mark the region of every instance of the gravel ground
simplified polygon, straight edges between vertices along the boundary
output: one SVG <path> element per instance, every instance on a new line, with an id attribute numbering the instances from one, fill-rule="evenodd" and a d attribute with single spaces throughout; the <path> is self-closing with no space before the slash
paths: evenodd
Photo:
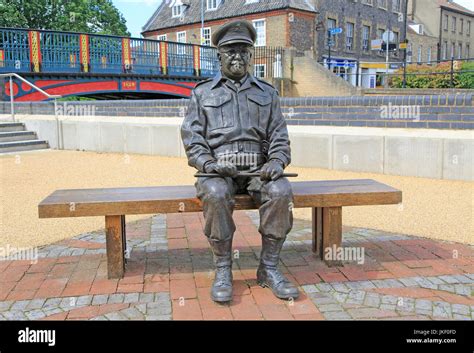
<path id="1" fill-rule="evenodd" d="M 0 234 L 0 247 L 23 247 L 38 246 L 54 242 L 86 232 L 101 229 L 104 225 L 103 217 L 50 219 L 38 219 L 37 204 L 56 189 L 174 185 L 192 184 L 194 180 L 192 168 L 188 167 L 186 159 L 151 156 L 69 151 L 44 151 L 4 155 L 0 155 L 0 211 L 1 215 Z M 403 205 L 350 207 L 344 208 L 343 225 L 376 229 L 398 233 L 466 243 L 474 243 L 473 213 L 474 183 L 363 173 L 344 172 L 312 168 L 302 168 L 290 167 L 287 171 L 299 173 L 299 181 L 312 180 L 366 178 L 374 179 L 403 190 Z M 310 209 L 296 209 L 295 218 L 310 219 Z M 130 221 L 149 217 L 149 215 L 127 217 Z"/>

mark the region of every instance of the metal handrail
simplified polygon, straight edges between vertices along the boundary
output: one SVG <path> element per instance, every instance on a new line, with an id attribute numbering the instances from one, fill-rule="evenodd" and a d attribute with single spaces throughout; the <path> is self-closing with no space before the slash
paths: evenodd
<path id="1" fill-rule="evenodd" d="M 56 120 L 57 144 L 58 149 L 61 149 L 60 142 L 60 133 L 59 120 L 57 114 L 57 98 L 62 98 L 62 95 L 52 95 L 46 92 L 37 86 L 15 73 L 7 73 L 3 74 L 0 74 L 0 77 L 9 77 L 10 91 L 10 100 L 11 112 L 12 122 L 15 122 L 14 102 L 13 85 L 13 76 L 20 80 L 47 97 L 53 99 L 55 120 Z"/>

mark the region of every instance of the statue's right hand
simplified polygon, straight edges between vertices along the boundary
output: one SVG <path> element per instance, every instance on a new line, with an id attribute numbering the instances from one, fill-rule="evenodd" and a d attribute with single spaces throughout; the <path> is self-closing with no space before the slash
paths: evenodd
<path id="1" fill-rule="evenodd" d="M 205 172 L 208 173 L 216 173 L 224 177 L 233 177 L 237 176 L 238 172 L 237 168 L 234 164 L 227 161 L 225 162 L 212 162 L 208 163 L 205 167 Z"/>

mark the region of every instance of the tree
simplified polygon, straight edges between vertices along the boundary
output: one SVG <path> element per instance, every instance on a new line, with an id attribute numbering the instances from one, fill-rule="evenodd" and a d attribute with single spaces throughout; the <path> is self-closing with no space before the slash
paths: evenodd
<path id="1" fill-rule="evenodd" d="M 126 26 L 126 21 L 123 16 L 110 0 L 0 0 L 0 27 L 26 28 L 37 29 L 44 29 L 115 35 L 126 36 L 130 35 Z"/>

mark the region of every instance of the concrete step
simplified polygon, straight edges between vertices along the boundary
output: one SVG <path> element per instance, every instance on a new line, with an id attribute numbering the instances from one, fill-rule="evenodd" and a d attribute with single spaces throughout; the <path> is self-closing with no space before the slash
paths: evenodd
<path id="1" fill-rule="evenodd" d="M 0 153 L 26 151 L 44 149 L 48 149 L 49 145 L 47 141 L 41 140 L 25 140 L 27 141 L 22 141 L 4 142 L 0 143 Z"/>
<path id="2" fill-rule="evenodd" d="M 6 142 L 21 141 L 26 141 L 38 139 L 35 132 L 27 131 L 12 131 L 10 132 L 0 132 L 0 143 Z"/>
<path id="3" fill-rule="evenodd" d="M 0 122 L 0 132 L 6 132 L 21 131 L 25 131 L 25 127 L 23 123 L 18 123 L 4 122 Z"/>

